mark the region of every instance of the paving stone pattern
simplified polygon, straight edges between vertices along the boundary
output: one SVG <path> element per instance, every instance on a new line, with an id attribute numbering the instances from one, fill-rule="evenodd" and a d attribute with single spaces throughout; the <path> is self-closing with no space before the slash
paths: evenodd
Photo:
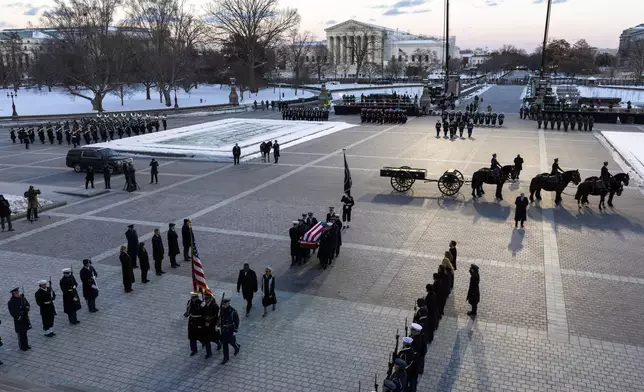
<path id="1" fill-rule="evenodd" d="M 530 177 L 549 169 L 552 158 L 558 156 L 564 168 L 579 168 L 583 176 L 597 175 L 602 162 L 607 159 L 612 172 L 622 171 L 607 150 L 591 133 L 537 131 L 535 124 L 506 111 L 506 128 L 475 128 L 473 140 L 434 138 L 435 117 L 413 119 L 404 126 L 364 125 L 285 149 L 278 165 L 253 160 L 239 166 L 161 159 L 160 184 L 147 184 L 147 160 L 138 158 L 141 190 L 131 195 L 121 191 L 122 176 L 114 176 L 112 193 L 72 201 L 32 224 L 15 221 L 16 231 L 0 235 L 0 291 L 24 285 L 32 307 L 31 353 L 20 353 L 7 307 L 0 307 L 0 332 L 6 345 L 0 350 L 0 375 L 48 386 L 63 386 L 95 391 L 346 391 L 369 390 L 375 373 L 382 380 L 396 331 L 412 316 L 413 300 L 423 294 L 451 239 L 458 242 L 459 255 L 455 286 L 434 343 L 430 348 L 419 391 L 643 391 L 644 336 L 640 302 L 644 291 L 644 278 L 640 270 L 644 214 L 642 193 L 633 185 L 615 200 L 615 208 L 600 213 L 593 198 L 591 208 L 578 209 L 569 186 L 562 207 L 553 207 L 548 196 L 529 208 L 526 230 L 513 230 L 514 198 L 527 191 Z M 220 352 L 207 362 L 201 355 L 189 357 L 184 310 L 191 286 L 188 264 L 171 270 L 164 259 L 165 276 L 152 276 L 149 284 L 136 283 L 132 294 L 123 293 L 117 251 L 128 223 L 133 222 L 147 246 L 154 227 L 166 230 L 168 222 L 179 222 L 191 215 L 209 283 L 218 295 L 233 296 L 233 306 L 243 313 L 244 301 L 234 293 L 238 269 L 247 261 L 260 273 L 267 264 L 274 268 L 278 290 L 278 309 L 262 319 L 259 294 L 250 318 L 243 317 L 239 335 L 242 352 L 223 367 Z M 342 148 L 346 148 L 354 184 L 355 210 L 351 228 L 344 232 L 340 257 L 324 272 L 314 256 L 304 266 L 290 267 L 288 230 L 292 220 L 311 210 L 321 219 L 331 204 L 340 210 L 343 175 Z M 405 165 L 426 168 L 433 179 L 449 168 L 459 168 L 467 178 L 480 167 L 487 167 L 494 151 L 505 165 L 519 152 L 526 160 L 520 182 L 504 186 L 504 201 L 495 201 L 493 186 L 486 186 L 486 196 L 472 202 L 468 183 L 456 198 L 442 196 L 434 183 L 417 182 L 408 194 L 392 192 L 387 178 L 379 178 L 378 169 L 385 165 Z M 92 256 L 99 272 L 98 314 L 80 311 L 80 325 L 70 326 L 62 312 L 57 318 L 55 339 L 45 339 L 33 296 L 37 280 L 52 276 L 57 292 L 60 269 Z M 64 168 L 65 146 L 34 145 L 29 152 L 0 139 L 0 182 L 80 188 L 84 177 Z M 468 264 L 481 265 L 481 302 L 476 322 L 467 317 Z M 485 102 L 507 106 L 522 89 L 500 85 L 485 92 Z M 243 118 L 279 118 L 277 112 L 239 114 Z M 182 124 L 212 121 L 213 117 L 182 119 Z M 339 121 L 358 122 L 358 117 L 341 117 Z"/>

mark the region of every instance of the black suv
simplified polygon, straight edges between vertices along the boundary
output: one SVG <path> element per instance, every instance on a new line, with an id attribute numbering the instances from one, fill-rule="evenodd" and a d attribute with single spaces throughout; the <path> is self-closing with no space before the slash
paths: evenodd
<path id="1" fill-rule="evenodd" d="M 96 147 L 84 147 L 80 148 L 74 148 L 68 151 L 66 159 L 66 166 L 73 168 L 75 172 L 83 172 L 88 166 L 92 166 L 97 171 L 102 171 L 105 164 L 107 164 L 111 172 L 122 172 L 122 168 L 125 163 L 133 163 L 132 159 L 124 156 L 108 148 Z"/>

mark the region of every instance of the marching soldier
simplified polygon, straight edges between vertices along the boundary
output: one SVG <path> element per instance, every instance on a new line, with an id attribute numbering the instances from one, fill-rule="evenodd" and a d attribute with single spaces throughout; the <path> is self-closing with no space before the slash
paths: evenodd
<path id="1" fill-rule="evenodd" d="M 64 311 L 68 316 L 70 324 L 75 325 L 80 323 L 77 319 L 77 311 L 81 309 L 81 305 L 77 289 L 78 285 L 75 278 L 71 272 L 71 268 L 66 268 L 62 270 L 63 276 L 60 281 L 60 286 L 63 297 L 63 301 Z"/>
<path id="2" fill-rule="evenodd" d="M 8 309 L 14 320 L 14 329 L 18 336 L 19 347 L 22 352 L 31 349 L 28 342 L 27 332 L 32 328 L 29 317 L 30 305 L 22 293 L 20 293 L 20 289 L 17 287 L 11 290 L 11 297 L 8 303 Z"/>
<path id="3" fill-rule="evenodd" d="M 441 127 L 441 123 L 440 120 L 437 120 L 435 127 L 436 129 L 436 138 L 439 138 L 440 136 Z"/>
<path id="4" fill-rule="evenodd" d="M 56 138 L 58 142 L 58 145 L 61 145 L 63 140 L 63 136 L 61 127 L 58 127 L 56 131 Z"/>
<path id="5" fill-rule="evenodd" d="M 538 130 L 539 128 L 540 130 L 542 125 L 543 119 L 543 117 L 541 112 L 540 111 L 537 115 Z"/>
<path id="6" fill-rule="evenodd" d="M 564 131 L 566 132 L 568 131 L 569 123 L 569 118 L 567 114 L 566 113 L 563 117 L 563 121 Z"/>
<path id="7" fill-rule="evenodd" d="M 503 126 L 504 121 L 505 117 L 504 113 L 500 113 L 502 114 L 499 114 L 498 119 L 500 128 L 502 126 Z"/>
<path id="8" fill-rule="evenodd" d="M 47 129 L 47 136 L 50 142 L 50 144 L 53 144 L 54 142 L 54 133 L 51 124 L 48 124 Z"/>
<path id="9" fill-rule="evenodd" d="M 234 355 L 238 354 L 240 350 L 240 346 L 236 341 L 236 336 L 239 326 L 239 317 L 236 310 L 230 305 L 230 299 L 225 298 L 222 299 L 220 316 L 221 343 L 223 346 L 223 360 L 221 364 L 226 364 L 229 360 L 229 345 L 234 348 Z"/>
<path id="10" fill-rule="evenodd" d="M 582 131 L 583 123 L 583 121 L 585 117 L 581 115 L 580 115 L 578 116 L 577 117 L 577 129 L 580 131 Z"/>
<path id="11" fill-rule="evenodd" d="M 590 131 L 592 132 L 594 124 L 594 116 L 590 115 L 592 116 L 589 116 L 589 120 L 588 124 L 589 130 Z"/>
<path id="12" fill-rule="evenodd" d="M 561 128 L 562 118 L 561 114 L 557 114 L 556 117 L 557 130 L 559 131 Z"/>
<path id="13" fill-rule="evenodd" d="M 204 316 L 204 329 L 202 339 L 202 343 L 206 348 L 206 359 L 212 357 L 211 342 L 215 342 L 219 351 L 222 347 L 220 340 L 220 334 L 218 330 L 220 309 L 212 293 L 208 292 L 204 294 L 203 318 Z"/>
<path id="14" fill-rule="evenodd" d="M 459 135 L 462 139 L 463 136 L 463 134 L 465 127 L 465 122 L 462 120 L 460 120 L 458 125 L 459 131 Z"/>
<path id="15" fill-rule="evenodd" d="M 342 222 L 345 223 L 346 221 L 346 227 L 343 223 L 342 229 L 348 228 L 351 221 L 351 217 L 352 209 L 355 204 L 354 198 L 350 195 L 350 191 L 347 191 L 342 197 L 341 201 L 343 204 L 342 218 Z M 312 217 L 312 213 L 310 213 Z"/>
<path id="16" fill-rule="evenodd" d="M 12 127 L 10 130 L 10 137 L 12 141 L 13 144 L 17 143 L 16 142 L 16 133 L 14 129 Z"/>
<path id="17" fill-rule="evenodd" d="M 553 130 L 554 130 L 555 120 L 555 115 L 554 113 L 550 113 L 549 117 L 550 125 L 550 129 Z"/>
<path id="18" fill-rule="evenodd" d="M 203 315 L 203 306 L 202 302 L 199 298 L 199 292 L 192 292 L 191 297 L 187 304 L 186 312 L 184 313 L 184 317 L 188 318 L 188 337 L 191 351 L 190 356 L 196 355 L 198 351 L 197 346 L 197 341 L 203 341 L 203 334 L 205 325 Z"/>
<path id="19" fill-rule="evenodd" d="M 574 131 L 575 129 L 576 120 L 576 116 L 573 114 L 571 114 L 570 119 L 570 127 L 571 131 Z"/>
<path id="20" fill-rule="evenodd" d="M 55 315 L 57 314 L 54 302 L 56 298 L 55 292 L 45 279 L 38 282 L 39 288 L 35 295 L 36 304 L 40 307 L 40 312 L 42 320 L 43 328 L 46 337 L 52 337 L 56 335 L 53 330 Z"/>
<path id="21" fill-rule="evenodd" d="M 41 125 L 38 130 L 38 135 L 39 139 L 41 142 L 41 144 L 45 144 L 45 133 Z"/>
<path id="22" fill-rule="evenodd" d="M 588 120 L 589 116 L 583 116 L 583 129 L 584 131 L 588 131 Z"/>

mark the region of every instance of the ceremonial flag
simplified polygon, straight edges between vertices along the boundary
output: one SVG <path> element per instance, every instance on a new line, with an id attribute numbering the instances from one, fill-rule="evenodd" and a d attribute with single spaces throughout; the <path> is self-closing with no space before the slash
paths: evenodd
<path id="1" fill-rule="evenodd" d="M 352 182 L 351 175 L 346 158 L 346 150 L 343 150 L 344 160 L 344 192 L 346 193 L 350 192 L 350 191 L 352 187 Z"/>
<path id="2" fill-rule="evenodd" d="M 208 286 L 203 268 L 198 252 L 196 243 L 195 238 L 192 232 L 192 228 L 190 228 L 192 243 L 192 271 L 193 287 L 193 291 L 208 294 L 212 293 Z"/>

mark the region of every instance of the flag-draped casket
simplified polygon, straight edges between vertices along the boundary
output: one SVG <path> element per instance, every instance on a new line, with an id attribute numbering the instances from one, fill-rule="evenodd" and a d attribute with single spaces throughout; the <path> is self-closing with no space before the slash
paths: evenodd
<path id="1" fill-rule="evenodd" d="M 326 222 L 319 222 L 312 227 L 304 234 L 300 240 L 300 244 L 302 248 L 317 248 L 319 239 L 324 229 Z"/>

